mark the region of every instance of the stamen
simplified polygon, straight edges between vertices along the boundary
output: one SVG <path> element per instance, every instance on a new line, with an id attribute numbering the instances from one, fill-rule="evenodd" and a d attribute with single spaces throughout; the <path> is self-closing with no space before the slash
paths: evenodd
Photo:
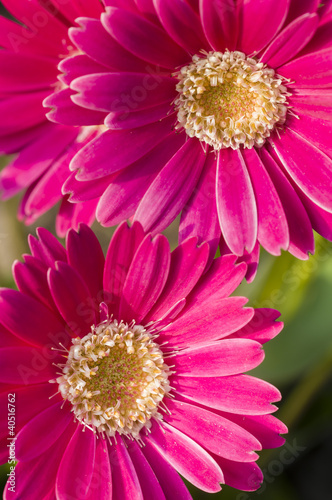
<path id="1" fill-rule="evenodd" d="M 127 435 L 137 440 L 141 429 L 151 427 L 151 418 L 162 420 L 159 405 L 171 389 L 168 379 L 172 372 L 164 362 L 164 357 L 159 345 L 154 342 L 156 335 L 151 335 L 142 325 L 136 325 L 134 321 L 129 324 L 112 320 L 101 323 L 82 339 L 78 338 L 73 339 L 66 364 L 61 366 L 62 374 L 56 380 L 63 398 L 72 404 L 75 417 L 86 427 L 108 437 L 116 437 L 116 433 Z"/>
<path id="2" fill-rule="evenodd" d="M 174 101 L 178 111 L 178 120 L 177 129 L 184 128 L 189 137 L 196 137 L 201 141 L 211 146 L 217 151 L 223 148 L 237 149 L 241 146 L 246 148 L 261 147 L 274 129 L 284 123 L 286 119 L 288 94 L 284 78 L 275 74 L 274 70 L 251 57 L 246 57 L 244 53 L 237 51 L 231 52 L 227 50 L 223 53 L 219 52 L 204 53 L 205 57 L 195 55 L 191 64 L 183 67 L 175 76 L 180 80 L 176 87 L 179 97 Z"/>

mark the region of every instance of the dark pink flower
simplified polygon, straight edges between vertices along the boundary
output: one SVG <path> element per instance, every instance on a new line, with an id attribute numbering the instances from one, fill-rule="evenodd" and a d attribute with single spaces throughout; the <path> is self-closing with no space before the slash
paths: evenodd
<path id="1" fill-rule="evenodd" d="M 15 154 L 13 161 L 0 174 L 0 189 L 3 199 L 9 198 L 24 189 L 25 193 L 19 211 L 19 217 L 27 223 L 31 223 L 58 202 L 62 200 L 57 222 L 58 233 L 64 235 L 68 227 L 77 227 L 80 221 L 91 223 L 94 218 L 96 204 L 91 202 L 74 205 L 69 203 L 66 196 L 62 195 L 61 188 L 69 173 L 68 166 L 72 157 L 93 135 L 93 130 L 82 132 L 80 128 L 51 124 L 47 119 L 42 105 L 43 99 L 59 87 L 57 65 L 62 58 L 76 51 L 68 37 L 68 28 L 74 25 L 76 17 L 85 15 L 98 17 L 103 10 L 99 0 L 90 0 L 86 2 L 75 0 L 4 0 L 3 3 L 18 22 L 0 17 L 0 65 L 1 69 L 0 84 L 0 113 L 1 117 L 0 138 L 0 149 L 2 153 Z"/>
<path id="2" fill-rule="evenodd" d="M 15 449 L 17 460 L 15 494 L 7 487 L 5 499 L 34 498 L 123 500 L 155 498 L 190 499 L 189 494 L 177 473 L 205 491 L 218 492 L 221 482 L 248 491 L 258 489 L 263 476 L 255 461 L 259 449 L 280 446 L 284 441 L 278 434 L 286 432 L 285 426 L 270 414 L 276 409 L 271 403 L 280 399 L 279 391 L 266 382 L 242 373 L 259 365 L 264 356 L 261 344 L 276 336 L 283 325 L 275 321 L 279 314 L 275 310 L 244 308 L 246 298 L 230 296 L 247 271 L 244 263 L 235 266 L 235 256 L 219 257 L 207 268 L 209 248 L 207 243 L 197 246 L 197 238 L 189 238 L 171 253 L 166 237 L 146 235 L 137 221 L 130 229 L 125 222 L 117 230 L 110 244 L 105 260 L 97 239 L 87 226 L 82 225 L 78 233 L 73 230 L 68 234 L 65 250 L 46 229 L 38 229 L 39 239 L 30 237 L 31 255 L 14 264 L 14 275 L 19 291 L 4 289 L 0 290 L 1 364 L 1 403 L 6 413 L 9 395 L 15 394 L 16 428 L 10 431 L 18 434 Z M 2 429 L 2 460 L 8 459 L 7 424 Z"/>
<path id="3" fill-rule="evenodd" d="M 302 260 L 314 251 L 313 229 L 332 240 L 332 208 L 331 91 L 332 39 L 331 0 L 320 6 L 319 0 L 214 1 L 210 0 L 108 0 L 100 20 L 84 18 L 77 20 L 81 27 L 70 29 L 70 38 L 81 53 L 60 62 L 68 87 L 44 102 L 54 109 L 48 114 L 51 120 L 74 126 L 84 116 L 103 113 L 107 131 L 79 151 L 71 163 L 72 174 L 63 187 L 74 202 L 99 199 L 96 218 L 104 225 L 113 225 L 132 216 L 151 232 L 163 230 L 181 211 L 180 240 L 192 235 L 214 243 L 214 251 L 221 236 L 231 251 L 239 256 L 257 249 L 257 242 L 274 255 L 279 255 L 283 248 Z"/>

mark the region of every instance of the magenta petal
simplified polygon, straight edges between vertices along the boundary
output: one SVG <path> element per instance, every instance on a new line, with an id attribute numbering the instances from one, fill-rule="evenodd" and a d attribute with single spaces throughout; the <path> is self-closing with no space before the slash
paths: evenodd
<path id="1" fill-rule="evenodd" d="M 289 117 L 292 122 L 291 128 L 295 129 L 299 128 L 299 132 L 304 127 L 306 137 L 312 128 L 312 124 L 309 122 L 307 127 L 303 122 L 309 118 L 317 119 L 322 122 L 322 126 L 327 132 L 330 128 L 324 127 L 325 123 L 322 120 L 330 121 L 332 106 L 332 90 L 312 89 L 299 89 L 297 93 L 293 93 L 289 100 L 290 105 L 294 107 L 294 112 L 301 115 L 299 120 L 293 121 L 293 117 Z M 318 138 L 321 136 L 321 133 L 317 134 Z M 308 117 L 302 115 L 309 115 Z"/>
<path id="2" fill-rule="evenodd" d="M 213 259 L 219 243 L 221 232 L 216 204 L 215 188 L 216 180 L 216 167 L 217 163 L 214 153 L 207 156 L 200 178 L 192 195 L 182 212 L 181 216 L 179 234 L 179 241 L 181 242 L 187 238 L 193 236 L 197 236 L 199 242 L 205 241 L 209 242 L 210 248 L 210 258 Z"/>
<path id="3" fill-rule="evenodd" d="M 316 205 L 308 198 L 302 193 L 299 193 L 301 199 L 303 204 L 312 224 L 313 229 L 325 238 L 331 241 L 332 239 L 332 213 L 327 212 L 323 210 Z"/>
<path id="4" fill-rule="evenodd" d="M 158 232 L 164 229 L 174 220 L 188 200 L 197 183 L 205 161 L 205 156 L 198 140 L 189 139 L 169 161 L 154 180 L 145 194 L 134 216 L 134 220 L 138 220 L 143 226 L 146 231 Z"/>
<path id="5" fill-rule="evenodd" d="M 225 418 L 210 411 L 181 401 L 171 400 L 167 402 L 167 406 L 171 413 L 165 415 L 164 420 L 168 423 L 188 436 L 200 445 L 214 453 L 230 460 L 249 462 L 257 460 L 258 456 L 253 450 L 261 450 L 261 444 L 254 436 L 240 426 Z"/>
<path id="6" fill-rule="evenodd" d="M 241 3 L 240 10 L 240 20 L 239 39 L 237 43 L 237 49 L 241 50 L 247 54 L 257 53 L 267 45 L 279 31 L 283 24 L 287 16 L 290 3 L 290 0 L 279 0 L 276 4 L 275 0 L 248 0 Z"/>
<path id="7" fill-rule="evenodd" d="M 281 170 L 280 166 L 274 160 L 264 147 L 260 152 L 260 156 L 269 175 L 277 191 L 283 206 L 287 219 L 290 237 L 290 245 L 289 250 L 296 253 L 297 258 L 308 259 L 308 252 L 314 253 L 314 242 L 311 223 L 307 214 L 298 196 L 288 180 Z"/>
<path id="8" fill-rule="evenodd" d="M 325 153 L 331 160 L 332 154 L 332 129 L 330 117 L 331 113 L 328 113 L 329 116 L 324 119 L 319 116 L 319 112 L 314 116 L 306 113 L 305 110 L 303 114 L 301 110 L 295 109 L 300 114 L 299 119 L 292 117 L 289 120 L 289 129 L 298 134 L 303 140 L 312 144 L 323 153 Z M 327 92 L 327 98 L 329 95 Z"/>
<path id="9" fill-rule="evenodd" d="M 131 53 L 151 64 L 159 65 L 172 70 L 188 61 L 189 58 L 185 51 L 180 47 L 167 35 L 165 31 L 142 17 L 131 12 L 116 8 L 107 8 L 106 13 L 101 15 L 101 20 L 105 28 L 116 41 Z"/>
<path id="10" fill-rule="evenodd" d="M 203 49 L 208 51 L 210 47 L 203 33 L 199 17 L 188 3 L 180 0 L 155 0 L 154 5 L 160 21 L 167 32 L 176 43 L 191 54 L 197 53 Z"/>
<path id="11" fill-rule="evenodd" d="M 52 335 L 60 333 L 68 339 L 68 335 L 65 331 L 65 327 L 53 313 L 41 303 L 34 299 L 15 290 L 5 289 L 0 289 L 0 320 L 2 324 L 18 337 L 32 345 L 44 347 L 46 343 L 52 343 Z M 24 316 L 24 322 L 21 321 Z"/>
<path id="12" fill-rule="evenodd" d="M 40 413 L 27 423 L 18 435 L 16 449 L 17 457 L 19 461 L 29 461 L 39 456 L 49 449 L 59 438 L 68 426 L 69 422 L 73 420 L 73 415 L 67 409 L 63 409 L 63 402 L 60 401 Z M 50 421 L 53 424 L 50 426 Z"/>
<path id="13" fill-rule="evenodd" d="M 107 301 L 110 305 L 110 312 L 117 318 L 120 299 L 129 268 L 135 255 L 137 250 L 144 238 L 144 233 L 140 224 L 135 223 L 130 227 L 124 221 L 117 229 L 114 234 L 107 253 L 104 270 L 103 281 Z"/>
<path id="14" fill-rule="evenodd" d="M 262 161 L 254 148 L 250 150 L 245 149 L 241 152 L 244 159 L 250 176 L 254 191 L 258 215 L 258 239 L 261 244 L 267 251 L 273 255 L 280 255 L 282 249 L 287 250 L 289 245 L 289 231 L 286 216 L 280 199 L 272 181 L 266 171 Z M 265 195 L 269 192 L 269 196 Z"/>
<path id="15" fill-rule="evenodd" d="M 83 493 L 83 499 L 88 491 L 91 482 L 95 458 L 96 438 L 93 432 L 88 429 L 83 430 L 83 426 L 78 425 L 76 430 L 71 439 L 66 449 L 60 464 L 56 481 L 56 494 L 58 500 L 67 500 L 70 498 L 77 498 L 77 488 L 79 483 L 81 493 Z"/>
<path id="16" fill-rule="evenodd" d="M 148 315 L 148 320 L 156 320 L 160 318 L 173 306 L 180 300 L 186 297 L 196 284 L 203 272 L 207 263 L 208 253 L 208 248 L 207 244 L 197 246 L 197 238 L 190 238 L 179 246 L 172 252 L 168 279 L 161 295 L 157 302 Z"/>
<path id="17" fill-rule="evenodd" d="M 234 375 L 226 377 L 197 378 L 183 377 L 175 377 L 172 383 L 176 391 L 187 399 L 204 405 L 208 407 L 228 412 L 249 415 L 261 415 L 274 412 L 277 408 L 270 403 L 281 400 L 280 392 L 272 385 L 260 379 L 247 375 Z"/>
<path id="18" fill-rule="evenodd" d="M 80 27 L 78 28 L 70 28 L 69 33 L 71 39 L 80 50 L 95 61 L 107 68 L 123 71 L 137 71 L 141 72 L 145 70 L 146 64 L 141 60 L 126 50 L 113 39 L 105 29 L 99 20 L 95 19 L 81 18 L 76 20 Z"/>
<path id="19" fill-rule="evenodd" d="M 257 237 L 257 211 L 254 192 L 243 158 L 240 152 L 229 149 L 224 149 L 219 152 L 217 168 L 217 183 L 216 187 L 217 201 L 217 207 L 220 225 L 224 238 L 228 246 L 233 253 L 239 256 L 243 255 L 245 248 L 249 253 L 253 250 Z"/>
<path id="20" fill-rule="evenodd" d="M 223 476 L 220 469 L 208 453 L 194 441 L 181 432 L 163 422 L 164 434 L 158 424 L 154 423 L 151 435 L 147 438 L 143 438 L 144 441 L 149 441 L 153 446 L 165 459 L 172 466 L 186 479 L 197 487 L 203 490 L 212 493 L 221 490 L 219 483 L 223 483 Z"/>
<path id="21" fill-rule="evenodd" d="M 21 93 L 15 94 L 0 100 L 0 112 L 3 121 L 0 125 L 0 131 L 1 135 L 15 133 L 35 126 L 41 123 L 45 122 L 45 112 L 41 104 L 44 98 L 49 94 L 49 90 L 42 90 L 42 91 L 26 93 Z M 18 115 L 20 118 L 18 121 Z"/>
<path id="22" fill-rule="evenodd" d="M 332 51 L 329 49 L 325 49 L 317 52 L 311 53 L 296 59 L 280 67 L 278 71 L 281 75 L 297 83 L 289 83 L 290 88 L 294 87 L 299 88 L 301 87 L 306 88 L 331 88 L 332 64 Z"/>
<path id="23" fill-rule="evenodd" d="M 72 230 L 68 233 L 66 243 L 68 255 L 68 262 L 72 268 L 76 270 L 84 280 L 90 292 L 91 296 L 95 297 L 99 297 L 103 289 L 103 275 L 105 259 L 99 242 L 93 231 L 89 227 L 82 223 L 79 228 L 78 232 Z"/>
<path id="24" fill-rule="evenodd" d="M 1 68 L 0 83 L 0 92 L 28 92 L 36 90 L 43 90 L 48 88 L 56 81 L 57 73 L 57 67 L 52 58 L 43 57 L 34 55 L 17 53 L 1 50 L 0 55 L 0 64 Z"/>
<path id="25" fill-rule="evenodd" d="M 36 384 L 48 381 L 56 377 L 56 368 L 51 364 L 50 360 L 54 359 L 55 355 L 46 346 L 42 349 L 37 349 L 29 346 L 15 347 L 0 348 L 0 362 L 1 366 L 0 381 L 1 382 L 16 384 Z"/>
<path id="26" fill-rule="evenodd" d="M 231 414 L 231 415 L 225 413 L 224 416 L 231 419 L 234 422 L 245 429 L 259 441 L 264 449 L 266 449 L 278 447 L 285 443 L 285 439 L 279 435 L 284 434 L 288 432 L 287 427 L 280 421 L 272 415 L 263 415 L 247 416 Z"/>
<path id="27" fill-rule="evenodd" d="M 318 25 L 318 16 L 315 14 L 306 14 L 296 19 L 290 24 L 276 37 L 265 51 L 260 60 L 270 66 L 275 68 L 294 58 L 307 43 L 308 43 L 315 33 Z"/>
<path id="28" fill-rule="evenodd" d="M 308 13 L 312 13 L 316 12 L 320 3 L 320 0 L 292 0 L 290 3 L 289 11 L 287 21 L 288 22 L 303 15 Z"/>
<path id="29" fill-rule="evenodd" d="M 96 62 L 89 57 L 84 53 L 80 53 L 75 55 L 67 57 L 61 60 L 58 66 L 58 69 L 63 72 L 57 78 L 65 85 L 70 87 L 71 82 L 76 78 L 88 74 L 105 73 L 106 67 Z M 51 99 L 51 96 L 48 98 Z"/>
<path id="30" fill-rule="evenodd" d="M 241 308 L 248 300 L 240 297 L 232 297 L 213 302 L 208 300 L 188 309 L 184 313 L 169 326 L 162 331 L 160 338 L 166 341 L 172 346 L 177 346 L 186 347 L 192 344 L 199 344 L 219 339 L 241 328 L 250 321 L 255 312 L 250 308 Z M 213 328 L 210 327 L 213 323 Z"/>
<path id="31" fill-rule="evenodd" d="M 262 344 L 266 343 L 280 333 L 283 327 L 283 322 L 276 321 L 280 316 L 279 311 L 273 309 L 264 308 L 260 309 L 255 309 L 254 315 L 250 322 L 241 329 L 230 336 L 230 338 L 244 338 L 254 340 Z"/>
<path id="32" fill-rule="evenodd" d="M 215 259 L 212 263 L 208 271 L 204 275 L 197 285 L 188 299 L 190 306 L 195 305 L 199 308 L 199 304 L 206 301 L 215 302 L 225 298 L 232 294 L 242 281 L 244 278 L 247 271 L 245 263 L 235 264 L 236 258 L 234 255 L 225 255 L 225 256 Z"/>
<path id="33" fill-rule="evenodd" d="M 63 431 L 63 433 L 53 445 L 46 453 L 39 456 L 28 462 L 19 462 L 16 467 L 15 472 L 16 478 L 15 493 L 14 495 L 7 489 L 4 499 L 8 500 L 18 500 L 22 498 L 29 499 L 55 500 L 53 492 L 57 472 L 61 458 L 75 427 L 72 423 Z M 38 476 L 38 481 L 35 480 Z"/>
<path id="34" fill-rule="evenodd" d="M 184 500 L 193 500 L 190 494 L 176 470 L 164 459 L 163 454 L 156 450 L 149 442 L 149 440 L 145 440 L 145 445 L 142 449 L 142 452 L 148 460 L 158 479 L 164 493 L 167 499 L 172 499 L 172 498 Z"/>
<path id="35" fill-rule="evenodd" d="M 110 130 L 105 132 L 85 146 L 72 160 L 70 168 L 78 171 L 76 178 L 81 181 L 97 179 L 121 170 L 141 158 L 150 151 L 170 133 L 172 125 L 175 117 L 171 116 L 159 122 L 151 124 L 128 131 L 114 131 Z"/>
<path id="36" fill-rule="evenodd" d="M 127 73 L 106 73 L 86 75 L 75 79 L 71 84 L 71 89 L 78 93 L 72 96 L 72 101 L 79 106 L 94 110 L 108 112 L 121 112 L 125 116 L 133 110 L 137 110 L 144 109 L 164 103 L 169 101 L 169 111 L 172 110 L 171 102 L 176 96 L 176 81 L 173 77 L 159 76 L 156 82 L 152 75 L 141 73 L 125 72 Z"/>
<path id="37" fill-rule="evenodd" d="M 57 390 L 54 385 L 47 382 L 39 385 L 33 385 L 15 389 L 16 399 L 15 397 L 16 420 L 16 432 L 20 430 L 24 425 L 50 405 L 50 397 L 54 395 Z M 8 390 L 0 394 L 0 407 L 2 415 L 7 414 L 8 410 Z M 0 437 L 8 437 L 8 424 L 7 419 L 0 419 Z M 53 403 L 61 399 L 63 403 L 62 397 L 55 396 Z"/>
<path id="38" fill-rule="evenodd" d="M 111 467 L 107 443 L 106 439 L 98 439 L 96 442 L 96 446 L 94 468 L 89 489 L 85 498 L 85 500 L 93 500 L 97 499 L 104 500 L 112 500 L 112 480 Z"/>
<path id="39" fill-rule="evenodd" d="M 103 225 L 112 226 L 117 224 L 133 215 L 146 191 L 163 167 L 182 145 L 185 139 L 183 135 L 178 135 L 171 133 L 153 149 L 143 157 L 119 173 L 110 183 L 101 197 L 99 201 L 96 213 L 97 220 Z"/>
<path id="40" fill-rule="evenodd" d="M 57 234 L 61 237 L 65 237 L 70 228 L 77 229 L 81 222 L 90 226 L 91 226 L 95 219 L 95 213 L 97 202 L 99 200 L 90 200 L 83 203 L 72 203 L 68 202 L 67 198 L 63 198 L 59 210 L 56 220 L 56 230 Z"/>
<path id="41" fill-rule="evenodd" d="M 238 24 L 236 18 L 236 7 L 234 3 L 229 1 L 219 2 L 212 2 L 209 0 L 199 0 L 200 14 L 205 34 L 212 48 L 217 51 L 223 51 L 226 49 L 233 50 L 235 49 L 238 29 Z"/>
<path id="42" fill-rule="evenodd" d="M 224 340 L 207 344 L 200 344 L 199 346 L 188 348 L 179 352 L 174 359 L 175 369 L 176 375 L 180 377 L 188 376 L 193 377 L 216 377 L 234 375 L 250 370 L 258 366 L 264 360 L 264 352 L 260 344 L 251 340 L 241 339 L 224 339 Z"/>
<path id="43" fill-rule="evenodd" d="M 170 103 L 167 102 L 162 104 L 137 111 L 128 109 L 124 105 L 122 110 L 115 111 L 108 114 L 105 119 L 105 125 L 107 128 L 116 130 L 131 129 L 139 127 L 156 122 L 166 117 L 171 108 Z"/>
<path id="44" fill-rule="evenodd" d="M 325 211 L 332 212 L 331 182 L 332 178 L 332 160 L 311 143 L 290 129 L 286 129 L 281 138 L 274 137 L 273 142 L 275 149 L 285 169 L 303 192 L 315 203 Z"/>
<path id="45" fill-rule="evenodd" d="M 47 281 L 47 267 L 39 260 L 27 254 L 24 258 L 25 262 L 15 261 L 13 267 L 13 275 L 18 288 L 20 291 L 44 304 L 46 307 L 50 308 L 53 312 L 58 313 L 52 297 L 50 293 Z"/>
<path id="46" fill-rule="evenodd" d="M 78 336 L 82 337 L 89 333 L 92 324 L 96 324 L 96 311 L 97 305 L 94 301 L 87 286 L 77 271 L 67 264 L 63 262 L 59 262 L 56 266 L 56 270 L 52 269 L 48 270 L 48 278 L 50 290 L 56 305 L 69 328 Z"/>
<path id="47" fill-rule="evenodd" d="M 55 261 L 62 261 L 67 262 L 67 256 L 66 251 L 64 248 L 54 235 L 44 228 L 42 227 L 37 228 L 37 233 L 39 240 L 29 234 L 29 245 L 33 256 L 38 259 L 42 262 L 48 267 L 54 267 Z"/>
<path id="48" fill-rule="evenodd" d="M 125 321 L 131 322 L 134 319 L 139 325 L 159 297 L 165 285 L 168 276 L 170 264 L 170 252 L 168 240 L 164 236 L 159 235 L 152 239 L 151 235 L 147 235 L 134 256 L 125 281 L 120 302 L 120 307 L 119 316 Z"/>
<path id="49" fill-rule="evenodd" d="M 51 111 L 47 112 L 47 118 L 51 121 L 71 126 L 98 125 L 103 123 L 105 115 L 104 112 L 97 111 L 80 107 L 74 104 L 70 97 L 76 93 L 68 87 L 58 92 L 53 93 L 44 100 L 43 106 L 52 108 Z"/>
<path id="50" fill-rule="evenodd" d="M 224 473 L 225 483 L 230 486 L 239 490 L 246 491 L 254 491 L 258 489 L 261 485 L 263 481 L 263 474 L 260 469 L 256 463 L 242 463 L 230 461 L 218 456 L 214 455 L 214 458 Z"/>
<path id="51" fill-rule="evenodd" d="M 161 486 L 151 466 L 145 457 L 142 451 L 137 442 L 133 441 L 129 441 L 127 444 L 129 454 L 135 468 L 136 473 L 138 477 L 144 500 L 167 500 L 164 494 Z"/>
<path id="52" fill-rule="evenodd" d="M 113 496 L 114 500 L 144 500 L 143 494 L 135 468 L 121 436 L 117 438 L 117 442 L 110 447 L 110 458 L 112 470 Z"/>

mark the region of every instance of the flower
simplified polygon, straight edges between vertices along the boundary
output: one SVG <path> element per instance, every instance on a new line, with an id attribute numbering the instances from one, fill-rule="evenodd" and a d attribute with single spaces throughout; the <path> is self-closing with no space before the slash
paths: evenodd
<path id="1" fill-rule="evenodd" d="M 211 241 L 214 253 L 222 236 L 221 247 L 227 246 L 237 256 L 257 250 L 257 241 L 272 255 L 279 255 L 283 248 L 302 260 L 315 250 L 312 228 L 328 239 L 332 240 L 331 71 L 331 2 L 287 0 L 258 2 L 254 0 L 244 2 L 201 0 L 156 0 L 142 2 L 108 1 L 100 20 L 78 19 L 80 26 L 69 30 L 71 40 L 86 58 L 82 65 L 82 55 L 66 58 L 59 66 L 69 85 L 44 101 L 50 107 L 49 118 L 57 122 L 77 124 L 76 114 L 103 112 L 107 131 L 81 149 L 71 162 L 72 175 L 63 186 L 73 202 L 99 198 L 96 215 L 104 226 L 114 225 L 127 218 L 140 221 L 146 231 L 161 231 L 182 211 L 180 226 L 180 242 L 189 236 L 198 236 L 201 241 Z"/>
<path id="2" fill-rule="evenodd" d="M 209 492 L 219 491 L 221 482 L 249 491 L 259 488 L 263 475 L 256 464 L 258 449 L 280 446 L 284 441 L 278 434 L 286 432 L 286 427 L 271 414 L 276 408 L 270 403 L 280 399 L 279 391 L 265 381 L 242 373 L 259 365 L 264 356 L 261 344 L 276 336 L 283 326 L 276 319 L 280 314 L 275 310 L 244 308 L 245 297 L 228 297 L 244 277 L 247 268 L 244 263 L 235 265 L 235 256 L 220 257 L 207 267 L 209 249 L 207 243 L 197 246 L 197 237 L 186 240 L 171 253 L 165 236 L 145 235 L 138 221 L 129 228 L 126 222 L 120 225 L 112 239 L 105 259 L 95 234 L 85 225 L 69 232 L 65 249 L 47 230 L 39 228 L 38 239 L 30 237 L 31 254 L 13 266 L 18 290 L 0 289 L 0 300 L 2 405 L 7 409 L 9 395 L 15 402 L 16 428 L 9 431 L 18 433 L 14 448 L 17 458 L 15 494 L 11 492 L 9 479 L 5 499 L 26 497 L 68 499 L 115 498 L 191 498 L 177 472 L 199 488 Z M 2 458 L 8 457 L 7 441 L 4 436 Z"/>
<path id="3" fill-rule="evenodd" d="M 84 15 L 98 17 L 103 10 L 99 1 L 80 2 L 66 0 L 56 1 L 46 0 L 34 1 L 5 0 L 3 3 L 18 22 L 0 16 L 0 45 L 2 49 L 0 55 L 1 76 L 0 81 L 0 112 L 2 120 L 0 131 L 0 153 L 16 154 L 10 164 L 0 173 L 0 190 L 4 200 L 24 190 L 25 192 L 19 211 L 19 217 L 30 224 L 59 201 L 62 200 L 57 221 L 57 228 L 59 235 L 64 235 L 69 227 L 77 227 L 80 221 L 90 223 L 94 220 L 96 203 L 92 202 L 74 205 L 68 202 L 68 197 L 62 195 L 61 190 L 63 183 L 69 175 L 68 164 L 78 149 L 96 134 L 96 130 L 87 130 L 83 131 L 79 128 L 52 124 L 47 120 L 42 103 L 44 98 L 60 86 L 57 80 L 57 65 L 60 59 L 76 51 L 68 37 L 68 28 L 73 25 L 76 17 Z"/>

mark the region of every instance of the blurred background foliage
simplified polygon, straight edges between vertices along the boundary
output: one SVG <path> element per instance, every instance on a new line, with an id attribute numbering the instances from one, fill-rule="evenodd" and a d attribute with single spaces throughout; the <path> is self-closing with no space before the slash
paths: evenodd
<path id="1" fill-rule="evenodd" d="M 258 463 L 264 472 L 265 479 L 261 489 L 256 492 L 240 492 L 225 485 L 220 493 L 212 495 L 202 492 L 187 484 L 194 500 L 201 500 L 210 498 L 228 500 L 311 500 L 331 498 L 332 484 L 331 464 L 332 448 L 332 244 L 316 235 L 316 252 L 306 261 L 299 261 L 287 253 L 276 258 L 262 251 L 257 276 L 253 283 L 242 283 L 235 294 L 249 297 L 249 305 L 256 307 L 271 307 L 279 310 L 285 326 L 280 335 L 265 346 L 266 360 L 252 373 L 276 385 L 283 394 L 276 416 L 285 422 L 289 429 L 285 446 L 279 450 L 264 450 Z M 14 287 L 11 271 L 12 262 L 28 252 L 27 235 L 35 232 L 36 227 L 43 226 L 54 232 L 54 222 L 57 208 L 38 220 L 38 224 L 28 227 L 17 221 L 16 216 L 19 199 L 14 199 L 0 203 L 0 287 Z M 115 228 L 102 228 L 96 223 L 94 229 L 105 251 Z M 174 249 L 177 243 L 177 220 L 165 233 Z M 9 469 L 4 464 L 0 469 L 0 489 L 4 487 Z M 9 159 L 0 158 L 0 169 Z M 4 13 L 0 1 L 0 14 Z"/>

